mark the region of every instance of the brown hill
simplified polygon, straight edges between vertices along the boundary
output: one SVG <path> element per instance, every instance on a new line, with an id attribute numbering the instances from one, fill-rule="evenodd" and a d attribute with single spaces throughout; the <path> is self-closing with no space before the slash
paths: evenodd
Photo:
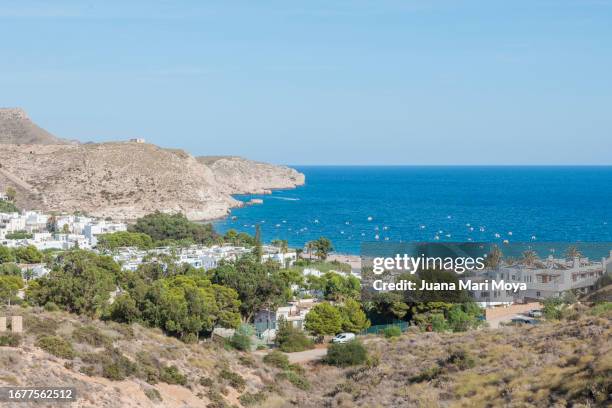
<path id="1" fill-rule="evenodd" d="M 67 142 L 54 136 L 31 121 L 27 114 L 23 109 L 17 108 L 0 108 L 0 144 L 61 144 Z"/>
<path id="2" fill-rule="evenodd" d="M 182 150 L 161 148 L 151 144 L 132 142 L 95 143 L 79 144 L 63 143 L 54 136 L 30 138 L 31 143 L 25 145 L 26 135 L 34 134 L 28 129 L 40 129 L 30 121 L 22 110 L 5 110 L 3 115 L 12 119 L 1 121 L 8 130 L 4 142 L 20 140 L 20 144 L 4 144 L 0 150 L 0 192 L 11 186 L 17 190 L 17 203 L 21 208 L 51 211 L 82 211 L 92 215 L 117 219 L 134 219 L 152 211 L 181 212 L 191 219 L 198 220 L 218 218 L 226 215 L 231 207 L 241 205 L 230 195 L 240 193 L 255 193 L 274 188 L 291 188 L 304 183 L 304 176 L 292 169 L 235 158 L 220 158 L 208 163 L 203 159 L 197 159 Z"/>

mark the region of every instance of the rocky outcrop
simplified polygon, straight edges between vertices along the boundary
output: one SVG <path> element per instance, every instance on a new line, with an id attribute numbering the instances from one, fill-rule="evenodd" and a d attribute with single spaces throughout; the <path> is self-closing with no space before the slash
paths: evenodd
<path id="1" fill-rule="evenodd" d="M 207 220 L 225 216 L 231 208 L 243 204 L 233 198 L 231 194 L 248 193 L 259 193 L 273 189 L 294 187 L 304 183 L 304 176 L 293 169 L 233 157 L 197 158 L 182 150 L 161 148 L 152 144 L 128 142 L 74 144 L 54 143 L 3 144 L 0 150 L 0 191 L 4 191 L 9 185 L 17 191 L 17 203 L 21 208 L 63 212 L 82 211 L 96 216 L 130 220 L 154 211 L 181 212 L 192 220 Z M 26 114 L 15 111 L 16 119 L 11 119 L 11 123 L 28 120 Z M 26 134 L 18 129 L 11 134 Z"/>
<path id="2" fill-rule="evenodd" d="M 229 156 L 219 157 L 198 157 L 197 160 L 211 169 L 217 181 L 221 184 L 228 186 L 230 190 L 233 194 L 254 194 L 269 193 L 271 189 L 286 189 L 295 187 L 304 184 L 305 180 L 305 176 L 294 169 L 284 166 L 271 165 L 271 164 L 253 161 L 238 157 Z"/>

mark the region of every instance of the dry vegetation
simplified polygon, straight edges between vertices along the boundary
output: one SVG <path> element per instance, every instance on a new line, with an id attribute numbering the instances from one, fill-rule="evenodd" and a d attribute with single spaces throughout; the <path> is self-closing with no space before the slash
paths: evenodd
<path id="1" fill-rule="evenodd" d="M 378 362 L 375 366 L 341 370 L 317 367 L 312 378 L 312 394 L 319 397 L 304 399 L 299 406 L 366 407 L 578 407 L 609 406 L 612 389 L 612 358 L 611 327 L 612 309 L 603 307 L 589 310 L 578 305 L 566 320 L 525 327 L 508 327 L 496 330 L 489 329 L 464 333 L 447 334 L 410 332 L 392 340 L 374 339 L 367 344 L 370 352 Z"/>
<path id="2" fill-rule="evenodd" d="M 12 313 L 24 315 L 25 332 L 18 347 L 0 347 L 0 386 L 16 385 L 21 386 L 75 386 L 83 407 L 145 407 L 149 406 L 178 407 L 200 407 L 221 408 L 241 405 L 241 398 L 247 405 L 277 397 L 282 381 L 274 379 L 281 370 L 264 365 L 261 359 L 235 350 L 226 350 L 224 346 L 214 343 L 189 345 L 163 334 L 160 330 L 93 320 L 61 312 L 48 312 L 30 308 L 24 309 L 14 308 Z"/>
<path id="3" fill-rule="evenodd" d="M 283 407 L 534 407 L 592 407 L 609 405 L 612 389 L 611 310 L 609 305 L 590 309 L 579 305 L 564 320 L 527 327 L 510 327 L 452 334 L 409 332 L 394 338 L 371 337 L 365 340 L 371 356 L 366 366 L 341 369 L 317 363 L 301 366 L 271 359 L 264 361 L 259 356 L 226 349 L 221 345 L 210 343 L 190 345 L 166 336 L 158 330 L 90 320 L 61 312 L 44 312 L 31 308 L 14 310 L 24 314 L 26 333 L 18 347 L 0 347 L 0 385 L 59 385 L 77 387 L 83 406 L 110 407 L 221 407 L 244 406 Z"/>

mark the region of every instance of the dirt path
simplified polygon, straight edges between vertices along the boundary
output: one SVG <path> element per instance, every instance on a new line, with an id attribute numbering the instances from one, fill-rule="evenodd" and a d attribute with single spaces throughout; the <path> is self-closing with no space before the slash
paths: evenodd
<path id="1" fill-rule="evenodd" d="M 326 356 L 327 352 L 327 348 L 314 348 L 316 349 L 307 350 L 302 352 L 288 353 L 287 354 L 290 363 L 304 363 L 316 360 L 319 360 Z"/>
<path id="2" fill-rule="evenodd" d="M 290 363 L 306 363 L 308 362 L 322 359 L 327 353 L 327 347 L 318 347 L 313 349 L 300 352 L 289 353 L 285 353 L 288 358 Z M 261 357 L 262 357 L 269 353 L 272 350 L 268 350 L 260 351 L 262 350 L 252 353 Z"/>

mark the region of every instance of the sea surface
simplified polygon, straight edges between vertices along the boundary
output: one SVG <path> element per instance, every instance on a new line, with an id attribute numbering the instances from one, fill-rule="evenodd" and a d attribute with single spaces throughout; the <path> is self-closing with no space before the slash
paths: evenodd
<path id="1" fill-rule="evenodd" d="M 233 229 L 254 234 L 256 224 L 260 224 L 263 240 L 286 239 L 292 247 L 301 247 L 308 241 L 323 236 L 331 239 L 337 252 L 359 254 L 361 242 L 457 242 L 464 241 L 487 242 L 591 242 L 612 241 L 612 167 L 519 167 L 379 166 L 293 166 L 306 175 L 306 184 L 298 189 L 275 191 L 269 195 L 236 196 L 239 200 L 262 199 L 265 203 L 234 209 L 229 217 L 215 222 L 215 227 L 221 232 Z"/>

